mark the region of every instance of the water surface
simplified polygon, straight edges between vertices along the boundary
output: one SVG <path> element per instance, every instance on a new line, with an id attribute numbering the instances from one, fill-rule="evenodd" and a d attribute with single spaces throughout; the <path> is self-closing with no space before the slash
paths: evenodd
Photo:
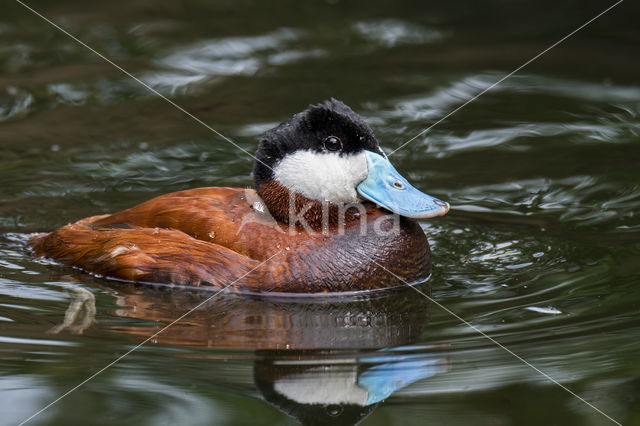
<path id="1" fill-rule="evenodd" d="M 627 2 L 392 155 L 392 162 L 416 186 L 453 204 L 447 217 L 420 222 L 432 245 L 435 274 L 421 287 L 437 304 L 411 290 L 358 298 L 312 301 L 220 295 L 33 419 L 29 424 L 292 424 L 296 422 L 344 424 L 602 425 L 614 423 L 479 333 L 487 335 L 624 425 L 640 424 L 640 266 L 640 105 L 638 7 Z M 252 159 L 25 9 L 9 1 L 0 19 L 0 374 L 2 424 L 18 424 L 201 302 L 206 294 L 122 285 L 30 257 L 23 246 L 30 233 L 49 230 L 88 215 L 114 212 L 167 192 L 202 186 L 250 186 Z M 35 1 L 33 7 L 252 153 L 262 132 L 311 104 L 332 96 L 343 100 L 366 118 L 389 153 L 605 8 L 603 2 L 455 2 L 447 6 L 419 2 L 235 3 L 117 1 L 91 5 L 72 0 L 53 3 Z M 72 301 L 82 308 L 73 326 L 53 335 Z M 469 327 L 438 304 L 469 322 Z"/>

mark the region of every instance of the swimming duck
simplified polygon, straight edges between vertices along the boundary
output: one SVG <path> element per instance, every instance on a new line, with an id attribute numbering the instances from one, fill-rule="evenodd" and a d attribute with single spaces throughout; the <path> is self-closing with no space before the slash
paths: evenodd
<path id="1" fill-rule="evenodd" d="M 432 269 L 429 243 L 416 219 L 445 215 L 450 207 L 447 203 L 418 191 L 396 171 L 383 152 L 369 125 L 343 102 L 332 99 L 309 108 L 265 133 L 259 141 L 253 170 L 255 189 L 220 187 L 198 188 L 163 195 L 121 212 L 85 218 L 49 233 L 33 235 L 27 243 L 35 256 L 49 258 L 99 276 L 125 281 L 190 286 L 228 287 L 239 291 L 254 292 L 309 293 L 356 291 L 392 287 L 426 278 Z"/>

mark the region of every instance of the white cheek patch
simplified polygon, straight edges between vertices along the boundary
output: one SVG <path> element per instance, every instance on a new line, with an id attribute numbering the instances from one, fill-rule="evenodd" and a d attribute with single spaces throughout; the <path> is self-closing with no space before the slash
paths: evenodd
<path id="1" fill-rule="evenodd" d="M 297 151 L 284 157 L 274 168 L 274 174 L 275 180 L 290 190 L 301 194 L 308 198 L 320 201 L 330 201 L 337 204 L 356 203 L 359 199 L 356 186 L 367 177 L 367 164 L 365 154 L 361 152 L 356 154 L 349 154 L 341 156 L 337 153 L 322 153 L 311 151 Z"/>

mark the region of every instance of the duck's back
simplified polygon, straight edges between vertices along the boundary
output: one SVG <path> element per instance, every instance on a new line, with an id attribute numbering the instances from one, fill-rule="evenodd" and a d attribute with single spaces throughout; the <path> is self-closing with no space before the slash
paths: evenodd
<path id="1" fill-rule="evenodd" d="M 291 228 L 272 219 L 253 190 L 234 188 L 200 188 L 160 196 L 130 209 L 110 215 L 90 217 L 60 228 L 50 233 L 36 235 L 28 243 L 36 256 L 47 257 L 98 275 L 130 281 L 192 285 L 229 286 L 234 289 L 263 292 L 301 292 L 352 291 L 401 285 L 401 280 L 412 281 L 428 276 L 431 266 L 429 246 L 422 230 L 416 222 L 394 216 L 369 204 L 363 218 L 338 229 L 322 232 Z"/>

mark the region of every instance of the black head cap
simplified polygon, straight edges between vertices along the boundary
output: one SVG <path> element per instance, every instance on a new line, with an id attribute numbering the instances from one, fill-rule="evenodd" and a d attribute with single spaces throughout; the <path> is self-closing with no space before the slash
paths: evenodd
<path id="1" fill-rule="evenodd" d="M 276 164 L 287 155 L 299 150 L 309 150 L 321 152 L 330 151 L 338 151 L 342 154 L 356 153 L 366 149 L 382 154 L 379 144 L 369 125 L 347 105 L 340 101 L 333 98 L 317 105 L 310 105 L 308 109 L 295 115 L 290 119 L 265 132 L 261 138 L 256 153 L 257 160 L 254 165 L 254 179 L 256 187 L 261 183 L 273 178 L 273 169 Z M 328 140 L 335 137 L 338 141 Z"/>

